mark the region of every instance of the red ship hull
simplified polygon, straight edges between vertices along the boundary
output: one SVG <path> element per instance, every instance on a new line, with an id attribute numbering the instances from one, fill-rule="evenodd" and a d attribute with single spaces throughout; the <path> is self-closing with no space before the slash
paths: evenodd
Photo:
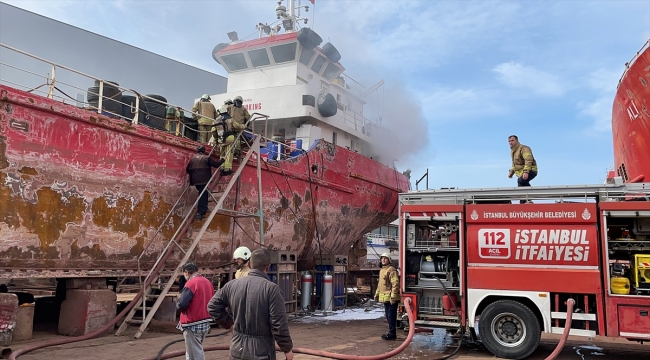
<path id="1" fill-rule="evenodd" d="M 137 259 L 188 184 L 185 167 L 198 143 L 143 126 L 138 126 L 5 86 L 0 87 L 0 267 L 6 271 L 28 269 L 37 271 L 32 276 L 61 276 L 66 273 L 108 275 L 118 272 L 133 272 L 137 267 Z M 408 191 L 408 178 L 397 171 L 356 153 L 320 140 L 309 152 L 293 159 L 262 164 L 263 205 L 265 237 L 262 245 L 259 235 L 259 224 L 256 218 L 234 218 L 217 215 L 192 258 L 203 268 L 231 260 L 233 250 L 240 245 L 299 251 L 300 268 L 308 268 L 319 245 L 323 253 L 348 254 L 353 243 L 365 233 L 397 218 L 398 192 Z M 249 162 L 242 174 L 237 201 L 233 190 L 223 207 L 254 214 L 258 208 L 258 192 L 255 162 Z M 196 198 L 196 191 L 192 189 L 162 229 L 165 244 L 171 237 Z M 164 241 L 156 241 L 142 263 L 145 269 L 158 257 Z"/>
<path id="2" fill-rule="evenodd" d="M 619 83 L 612 110 L 612 127 L 616 173 L 623 178 L 624 182 L 645 182 L 650 181 L 650 48 L 645 47 L 631 63 Z"/>

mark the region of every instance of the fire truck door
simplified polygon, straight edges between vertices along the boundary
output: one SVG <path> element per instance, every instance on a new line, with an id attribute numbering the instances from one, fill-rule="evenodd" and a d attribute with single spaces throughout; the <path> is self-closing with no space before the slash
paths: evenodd
<path id="1" fill-rule="evenodd" d="M 618 308 L 619 330 L 622 337 L 636 337 L 640 335 L 644 335 L 644 338 L 650 338 L 650 306 L 626 306 L 620 305 Z"/>

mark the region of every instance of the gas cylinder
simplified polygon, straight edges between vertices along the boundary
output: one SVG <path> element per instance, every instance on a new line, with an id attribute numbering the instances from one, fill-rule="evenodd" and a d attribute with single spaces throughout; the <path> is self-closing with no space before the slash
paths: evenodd
<path id="1" fill-rule="evenodd" d="M 329 272 L 325 272 L 323 278 L 323 293 L 321 301 L 321 309 L 324 311 L 332 311 L 333 307 L 333 277 Z"/>
<path id="2" fill-rule="evenodd" d="M 301 302 L 300 302 L 302 310 L 309 310 L 311 307 L 312 284 L 312 274 L 308 271 L 304 271 L 301 276 Z"/>
<path id="3" fill-rule="evenodd" d="M 458 303 L 457 297 L 455 292 L 454 294 L 453 292 L 448 295 L 447 294 L 443 295 L 442 300 L 443 314 L 446 315 L 455 315 L 454 306 L 454 305 Z"/>

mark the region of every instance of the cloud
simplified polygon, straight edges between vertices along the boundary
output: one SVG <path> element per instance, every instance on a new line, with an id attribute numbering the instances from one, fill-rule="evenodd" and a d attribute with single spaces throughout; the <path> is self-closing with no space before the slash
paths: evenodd
<path id="1" fill-rule="evenodd" d="M 586 130 L 586 134 L 597 135 L 611 131 L 612 117 L 612 104 L 616 93 L 618 81 L 623 71 L 610 70 L 602 68 L 599 68 L 588 75 L 585 82 L 589 88 L 595 92 L 594 96 L 596 100 L 588 101 L 580 101 L 576 104 L 579 111 L 579 115 L 589 117 L 593 119 L 593 124 Z"/>
<path id="2" fill-rule="evenodd" d="M 594 132 L 599 133 L 611 131 L 612 98 L 607 96 L 597 98 L 594 102 L 582 102 L 578 103 L 578 107 L 580 110 L 580 115 L 591 117 L 594 121 L 591 127 L 589 127 L 588 132 Z"/>
<path id="3" fill-rule="evenodd" d="M 502 115 L 508 112 L 508 107 L 502 98 L 503 94 L 498 90 L 491 89 L 455 88 L 438 88 L 431 92 L 422 94 L 425 112 L 428 118 L 433 122 L 437 124 L 444 124 L 453 122 L 459 120 L 474 119 L 476 120 L 485 119 L 492 116 Z"/>
<path id="4" fill-rule="evenodd" d="M 507 85 L 513 88 L 527 90 L 539 95 L 548 96 L 558 96 L 563 95 L 566 91 L 565 87 L 557 76 L 543 71 L 531 66 L 527 66 L 512 62 L 499 64 L 492 70 L 499 74 L 498 80 Z"/>

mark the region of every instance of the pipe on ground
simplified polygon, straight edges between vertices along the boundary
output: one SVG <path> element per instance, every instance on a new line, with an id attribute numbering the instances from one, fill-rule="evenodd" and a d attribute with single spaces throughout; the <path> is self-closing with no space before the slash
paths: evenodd
<path id="1" fill-rule="evenodd" d="M 8 359 L 9 357 L 12 353 L 12 349 L 8 347 L 4 347 L 0 352 L 0 358 L 3 359 Z"/>
<path id="2" fill-rule="evenodd" d="M 411 342 L 415 333 L 415 321 L 412 310 L 410 306 L 411 302 L 411 298 L 405 298 L 405 307 L 409 321 L 409 331 L 407 337 L 401 345 L 389 352 L 381 354 L 367 356 L 339 354 L 325 351 L 302 348 L 294 348 L 291 350 L 295 353 L 311 355 L 334 359 L 349 360 L 380 360 L 387 359 L 396 355 L 405 349 Z M 185 355 L 185 350 L 180 350 L 168 353 L 167 353 L 160 357 L 160 360 L 178 357 Z M 219 350 L 228 350 L 230 349 L 229 345 L 221 345 L 217 346 L 204 347 L 204 352 Z M 156 360 L 156 356 L 152 358 L 142 359 L 143 360 Z M 281 351 L 277 346 L 276 347 L 276 351 Z"/>
<path id="3" fill-rule="evenodd" d="M 571 327 L 572 319 L 573 309 L 575 302 L 571 297 L 567 301 L 567 314 L 565 326 L 563 334 L 561 339 L 556 348 L 545 360 L 554 360 L 560 353 L 565 345 L 568 338 Z"/>

